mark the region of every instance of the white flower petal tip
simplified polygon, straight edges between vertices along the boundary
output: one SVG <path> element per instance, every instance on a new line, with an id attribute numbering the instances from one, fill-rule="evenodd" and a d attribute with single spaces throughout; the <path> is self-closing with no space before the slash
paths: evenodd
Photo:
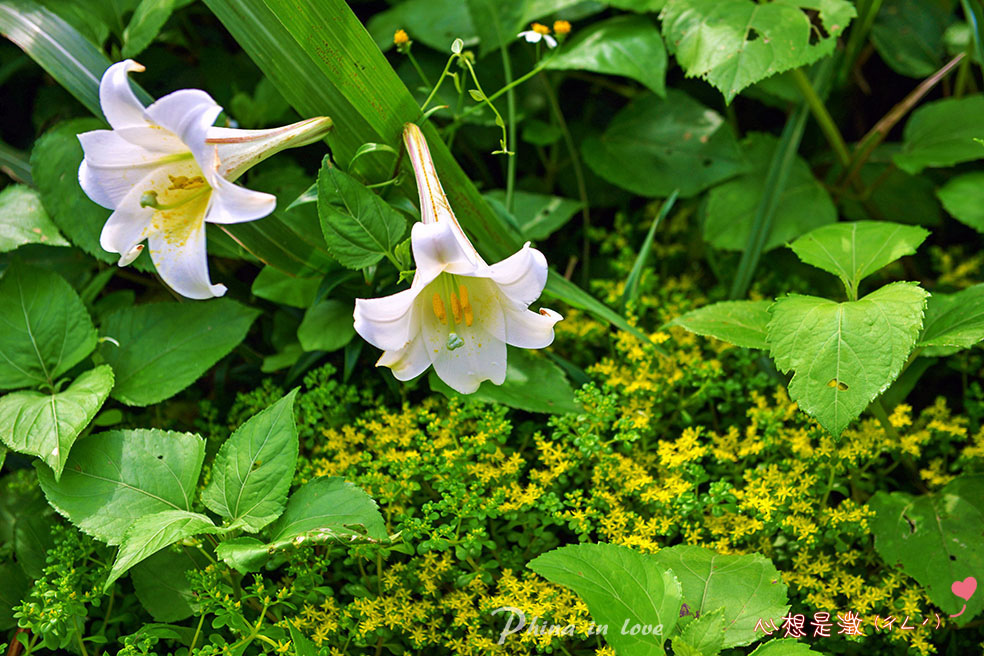
<path id="1" fill-rule="evenodd" d="M 234 185 L 232 180 L 253 165 L 286 148 L 301 146 L 322 139 L 331 127 L 331 120 L 323 116 L 268 130 L 237 130 L 212 127 L 222 109 L 204 90 L 180 89 L 145 107 L 134 94 L 128 73 L 145 71 L 145 67 L 130 59 L 110 65 L 100 79 L 100 105 L 112 129 L 92 131 L 78 135 L 85 155 L 79 170 L 79 185 L 93 201 L 114 211 L 103 228 L 99 243 L 107 251 L 120 254 L 119 267 L 132 263 L 144 249 L 144 241 L 149 242 L 149 253 L 162 280 L 180 295 L 200 299 L 224 295 L 226 286 L 211 283 L 208 272 L 204 222 L 231 223 L 256 220 L 273 212 L 276 197 Z"/>
<path id="2" fill-rule="evenodd" d="M 355 330 L 368 342 L 384 351 L 376 365 L 389 367 L 398 380 L 410 380 L 432 367 L 444 382 L 461 394 L 471 394 L 486 380 L 498 385 L 505 381 L 507 344 L 524 348 L 544 348 L 554 341 L 554 326 L 562 315 L 548 309 L 532 312 L 528 306 L 540 296 L 549 273 L 545 256 L 527 243 L 516 254 L 490 266 L 478 255 L 454 216 L 436 172 L 428 147 L 419 128 L 413 124 L 405 125 L 404 139 L 419 189 L 422 221 L 412 228 L 411 245 L 417 267 L 410 289 L 380 299 L 357 299 L 354 314 Z"/>

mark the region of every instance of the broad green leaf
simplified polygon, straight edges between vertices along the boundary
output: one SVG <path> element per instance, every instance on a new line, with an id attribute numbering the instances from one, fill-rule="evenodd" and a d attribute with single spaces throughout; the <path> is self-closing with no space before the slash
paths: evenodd
<path id="1" fill-rule="evenodd" d="M 951 178 L 936 192 L 939 198 L 947 212 L 958 220 L 981 233 L 984 233 L 984 171 L 975 171 Z"/>
<path id="2" fill-rule="evenodd" d="M 283 512 L 297 460 L 298 442 L 293 407 L 297 389 L 248 420 L 220 447 L 211 469 L 211 479 L 202 493 L 202 500 L 206 507 L 224 518 L 228 527 L 255 533 L 273 521 Z"/>
<path id="3" fill-rule="evenodd" d="M 853 5 L 845 0 L 779 0 L 761 4 L 751 0 L 668 0 L 661 14 L 664 36 L 669 47 L 689 77 L 701 77 L 721 91 L 728 103 L 746 87 L 777 73 L 810 64 L 832 53 L 838 37 L 846 28 L 856 13 Z M 811 25 L 811 15 L 824 29 Z"/>
<path id="4" fill-rule="evenodd" d="M 123 44 L 121 54 L 123 58 L 130 58 L 135 57 L 148 47 L 164 25 L 175 8 L 175 0 L 141 0 L 123 33 Z"/>
<path id="5" fill-rule="evenodd" d="M 605 0 L 605 4 L 639 13 L 656 12 L 661 10 L 665 5 L 668 0 Z"/>
<path id="6" fill-rule="evenodd" d="M 966 624 L 984 609 L 984 596 L 979 591 L 968 600 L 956 596 L 951 589 L 952 584 L 984 572 L 984 512 L 984 475 L 958 477 L 936 493 L 916 497 L 902 492 L 878 492 L 867 502 L 876 515 L 870 522 L 871 531 L 875 538 L 875 549 L 889 566 L 900 565 L 905 573 L 917 581 L 935 605 L 948 615 L 959 614 L 965 602 L 966 609 L 960 617 L 954 620 L 958 625 Z"/>
<path id="7" fill-rule="evenodd" d="M 670 88 L 664 100 L 653 94 L 643 94 L 617 114 L 602 135 L 585 138 L 581 147 L 586 164 L 599 176 L 620 187 L 641 195 L 652 197 L 665 197 L 677 189 L 682 197 L 690 197 L 741 172 L 744 165 L 736 139 L 722 116 L 678 90 Z"/>
<path id="8" fill-rule="evenodd" d="M 788 389 L 791 399 L 836 437 L 880 394 L 895 380 L 910 353 L 921 328 L 927 293 L 915 283 L 900 282 L 887 285 L 857 301 L 838 303 L 822 298 L 792 294 L 779 299 L 773 307 L 768 333 L 771 354 L 780 370 L 795 372 Z"/>
<path id="9" fill-rule="evenodd" d="M 21 605 L 31 583 L 15 562 L 9 561 L 0 563 L 0 579 L 3 583 L 0 587 L 0 631 L 5 631 L 17 627 L 17 620 L 13 615 L 13 607 Z"/>
<path id="10" fill-rule="evenodd" d="M 398 4 L 382 12 L 376 13 L 368 20 L 366 28 L 382 51 L 386 51 L 393 47 L 393 38 L 397 29 L 404 29 L 412 40 L 421 43 L 442 53 L 449 54 L 451 43 L 457 38 L 462 38 L 467 44 L 476 41 L 476 33 L 467 4 L 461 0 L 410 0 Z"/>
<path id="11" fill-rule="evenodd" d="M 349 175 L 334 167 L 326 156 L 319 175 L 318 211 L 320 216 L 322 229 L 329 251 L 342 265 L 352 269 L 361 269 L 376 263 L 393 251 L 407 229 L 404 217 L 377 195 Z"/>
<path id="12" fill-rule="evenodd" d="M 53 385 L 59 377 L 91 353 L 96 345 L 97 333 L 82 302 L 69 284 L 57 274 L 23 265 L 13 265 L 0 279 L 0 390 L 42 385 Z"/>
<path id="13" fill-rule="evenodd" d="M 111 545 L 120 544 L 130 526 L 139 518 L 168 510 L 191 510 L 204 456 L 205 444 L 202 438 L 193 434 L 141 429 L 105 432 L 87 437 L 77 442 L 71 452 L 59 482 L 46 467 L 37 467 L 40 484 L 50 504 L 62 515 L 84 532 Z"/>
<path id="14" fill-rule="evenodd" d="M 336 160 L 348 162 L 364 143 L 383 143 L 399 150 L 404 123 L 421 119 L 421 109 L 344 0 L 204 0 L 228 30 L 299 114 L 307 116 L 326 115 L 345 128 L 328 136 Z M 521 245 L 521 237 L 483 201 L 473 182 L 454 159 L 435 128 L 429 122 L 421 126 L 455 215 L 487 261 L 495 262 L 514 254 Z M 554 271 L 548 278 L 545 293 L 641 337 L 640 331 L 611 309 Z M 392 176 L 391 158 L 361 158 L 367 179 L 386 180 Z M 417 196 L 412 174 L 405 176 L 399 188 L 407 198 Z M 263 220 L 240 225 L 265 224 Z"/>
<path id="15" fill-rule="evenodd" d="M 43 244 L 51 246 L 69 246 L 68 242 L 62 237 L 57 228 L 51 221 L 44 209 L 37 191 L 22 185 L 12 185 L 0 192 L 0 253 L 11 251 L 24 244 Z"/>
<path id="16" fill-rule="evenodd" d="M 98 205 L 87 197 L 78 182 L 77 171 L 83 159 L 83 153 L 77 134 L 82 132 L 105 128 L 104 124 L 94 119 L 77 119 L 62 123 L 46 133 L 36 141 L 31 156 L 31 166 L 43 205 L 49 216 L 69 241 L 102 262 L 116 265 L 120 255 L 103 250 L 99 242 L 101 230 L 112 212 Z M 142 271 L 152 270 L 149 257 L 140 257 L 131 265 Z"/>
<path id="17" fill-rule="evenodd" d="M 575 591 L 587 605 L 593 621 L 598 625 L 610 625 L 605 639 L 618 653 L 642 656 L 665 654 L 663 644 L 676 626 L 681 604 L 681 585 L 676 576 L 655 558 L 623 546 L 602 543 L 565 546 L 546 553 L 533 560 L 526 566 L 550 582 L 568 587 Z M 630 629 L 636 625 L 641 628 L 634 636 Z M 645 635 L 641 630 L 648 625 L 651 633 Z"/>
<path id="18" fill-rule="evenodd" d="M 102 365 L 80 375 L 67 389 L 54 394 L 44 393 L 29 390 L 10 393 L 0 398 L 0 439 L 14 451 L 40 457 L 53 470 L 56 480 L 60 477 L 73 444 L 80 433 L 92 420 L 108 396 L 113 385 L 113 372 L 109 366 Z"/>
<path id="19" fill-rule="evenodd" d="M 861 169 L 858 176 L 863 187 L 871 191 L 863 204 L 859 200 L 842 196 L 839 202 L 842 219 L 865 220 L 872 216 L 891 217 L 895 222 L 927 226 L 939 225 L 943 217 L 942 206 L 937 198 L 938 186 L 929 176 L 909 174 L 897 168 L 891 161 L 892 156 L 899 151 L 899 144 L 884 144 L 876 149 L 869 161 Z"/>
<path id="20" fill-rule="evenodd" d="M 351 305 L 334 299 L 317 302 L 307 310 L 297 332 L 298 339 L 304 351 L 335 351 L 345 346 L 355 334 L 353 319 L 353 310 Z"/>
<path id="21" fill-rule="evenodd" d="M 810 643 L 805 643 L 795 638 L 780 638 L 770 640 L 753 651 L 750 656 L 815 656 L 822 653 L 817 651 L 812 650 Z"/>
<path id="22" fill-rule="evenodd" d="M 949 354 L 949 349 L 962 349 L 969 348 L 984 340 L 984 284 L 977 285 L 953 294 L 934 293 L 929 298 L 923 332 L 919 340 L 919 347 L 937 347 L 948 351 L 944 354 Z M 939 355 L 944 353 L 935 353 L 933 348 L 925 355 Z"/>
<path id="23" fill-rule="evenodd" d="M 752 133 L 741 143 L 749 164 L 746 172 L 736 178 L 715 187 L 708 193 L 703 229 L 704 239 L 717 248 L 740 251 L 746 249 L 752 227 L 750 219 L 761 201 L 765 189 L 768 170 L 778 143 L 775 137 L 762 133 Z M 837 221 L 837 211 L 829 195 L 821 183 L 816 180 L 806 162 L 801 157 L 795 157 L 790 164 L 787 181 L 777 203 L 769 234 L 763 246 L 764 252 L 782 245 L 813 229 Z"/>
<path id="24" fill-rule="evenodd" d="M 276 303 L 299 308 L 307 308 L 314 302 L 321 284 L 321 278 L 303 278 L 290 275 L 272 266 L 265 266 L 254 280 L 251 290 L 254 295 Z"/>
<path id="25" fill-rule="evenodd" d="M 526 0 L 514 0 L 510 2 L 502 2 L 498 0 L 464 0 L 464 4 L 468 7 L 472 23 L 479 37 L 480 53 L 483 56 L 501 46 L 507 46 L 512 42 L 516 40 L 518 32 L 522 29 Z"/>
<path id="26" fill-rule="evenodd" d="M 254 538 L 238 538 L 222 542 L 216 550 L 217 555 L 241 572 L 254 571 L 274 552 L 304 544 L 342 544 L 363 541 L 382 541 L 388 538 L 385 524 L 375 502 L 364 491 L 338 477 L 322 477 L 308 481 L 291 495 L 285 511 L 270 528 L 271 540 L 266 544 Z"/>
<path id="27" fill-rule="evenodd" d="M 779 573 L 770 560 L 760 554 L 724 555 L 703 547 L 683 545 L 660 550 L 653 558 L 661 568 L 669 568 L 677 577 L 682 587 L 682 599 L 689 609 L 702 617 L 719 609 L 724 609 L 723 644 L 725 648 L 750 644 L 762 636 L 753 631 L 757 620 L 764 617 L 780 617 L 788 610 L 786 585 L 782 583 Z"/>
<path id="28" fill-rule="evenodd" d="M 159 622 L 179 622 L 191 616 L 199 607 L 186 576 L 186 572 L 204 568 L 208 564 L 203 555 L 193 549 L 182 548 L 163 550 L 145 559 L 130 570 L 130 576 L 137 598 L 154 619 Z M 167 572 L 168 576 L 161 576 L 161 572 Z"/>
<path id="29" fill-rule="evenodd" d="M 674 656 L 707 656 L 716 654 L 723 648 L 726 628 L 725 607 L 720 607 L 712 611 L 703 613 L 698 617 L 689 622 L 672 641 Z"/>
<path id="30" fill-rule="evenodd" d="M 242 341 L 259 312 L 228 299 L 217 299 L 202 303 L 159 303 L 126 308 L 107 316 L 100 330 L 119 344 L 108 341 L 101 343 L 99 353 L 113 368 L 116 375 L 116 383 L 112 397 L 128 405 L 145 406 L 167 399 L 190 385 Z"/>
<path id="31" fill-rule="evenodd" d="M 944 53 L 944 33 L 951 16 L 953 7 L 949 2 L 937 0 L 883 0 L 870 33 L 872 43 L 885 63 L 899 74 L 916 78 L 928 77 L 942 66 Z"/>
<path id="32" fill-rule="evenodd" d="M 984 122 L 980 118 L 984 113 L 984 95 L 977 94 L 956 98 L 946 98 L 926 103 L 914 111 L 905 124 L 903 132 L 903 148 L 894 158 L 895 165 L 911 174 L 916 174 L 928 167 L 948 167 L 963 162 L 984 158 L 984 146 L 974 140 L 984 138 Z"/>
<path id="33" fill-rule="evenodd" d="M 861 280 L 901 257 L 913 254 L 930 233 L 921 227 L 886 222 L 859 221 L 837 223 L 818 228 L 795 240 L 790 247 L 802 261 L 839 277 L 847 289 L 856 293 Z"/>
<path id="34" fill-rule="evenodd" d="M 664 96 L 667 56 L 659 30 L 647 18 L 635 16 L 617 16 L 610 19 L 594 23 L 585 29 L 577 31 L 558 53 L 545 60 L 545 67 L 549 69 L 570 70 L 586 70 L 601 73 L 624 76 L 638 81 L 658 96 Z"/>
<path id="35" fill-rule="evenodd" d="M 431 389 L 439 392 L 450 398 L 457 397 L 484 401 L 538 413 L 561 414 L 580 411 L 580 407 L 574 397 L 574 392 L 562 369 L 545 357 L 525 349 L 508 347 L 506 378 L 502 385 L 495 385 L 488 381 L 483 382 L 477 391 L 469 395 L 462 395 L 452 389 L 431 370 L 428 380 Z"/>
<path id="36" fill-rule="evenodd" d="M 513 196 L 513 208 L 512 213 L 524 237 L 531 240 L 544 240 L 568 222 L 582 207 L 580 202 L 566 198 L 522 191 L 516 191 Z M 504 212 L 505 190 L 493 190 L 484 195 L 492 202 L 499 202 Z"/>
<path id="37" fill-rule="evenodd" d="M 110 573 L 104 585 L 104 590 L 108 590 L 111 585 L 132 567 L 152 555 L 176 542 L 195 535 L 217 532 L 217 528 L 207 516 L 183 510 L 171 509 L 137 518 L 127 530 Z"/>
<path id="38" fill-rule="evenodd" d="M 769 310 L 774 301 L 764 300 L 760 301 L 728 301 L 715 303 L 689 312 L 671 321 L 669 325 L 677 325 L 699 335 L 715 338 L 741 347 L 757 349 L 768 349 L 767 330 L 771 317 Z"/>

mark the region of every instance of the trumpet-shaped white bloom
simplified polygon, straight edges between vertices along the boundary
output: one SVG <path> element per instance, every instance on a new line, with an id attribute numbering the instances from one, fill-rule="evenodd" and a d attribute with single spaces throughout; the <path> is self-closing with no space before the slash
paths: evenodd
<path id="1" fill-rule="evenodd" d="M 404 140 L 413 167 L 420 196 L 421 221 L 412 227 L 411 244 L 417 269 L 409 289 L 384 298 L 357 300 L 354 314 L 356 331 L 371 344 L 385 351 L 376 366 L 389 366 L 400 381 L 414 378 L 432 365 L 440 378 L 451 387 L 464 394 L 475 392 L 484 379 L 502 385 L 506 374 L 506 344 L 529 349 L 547 347 L 554 339 L 554 324 L 563 317 L 551 310 L 530 311 L 527 307 L 540 296 L 549 274 L 544 256 L 527 243 L 520 251 L 490 267 L 473 247 L 454 216 L 420 129 L 414 124 L 405 125 Z"/>
<path id="2" fill-rule="evenodd" d="M 223 109 L 205 91 L 190 89 L 177 90 L 144 108 L 131 89 L 127 73 L 145 68 L 131 59 L 109 66 L 100 83 L 100 105 L 113 130 L 97 130 L 78 135 L 85 155 L 79 170 L 79 184 L 93 201 L 113 211 L 102 230 L 100 242 L 103 249 L 120 254 L 119 266 L 129 264 L 141 253 L 145 239 L 158 273 L 166 284 L 182 295 L 196 300 L 224 295 L 226 286 L 211 283 L 206 258 L 205 221 L 229 224 L 259 219 L 274 211 L 276 200 L 272 195 L 249 190 L 231 182 L 251 166 L 285 148 L 304 145 L 322 138 L 331 126 L 330 118 L 316 118 L 271 130 L 239 130 L 211 126 Z"/>

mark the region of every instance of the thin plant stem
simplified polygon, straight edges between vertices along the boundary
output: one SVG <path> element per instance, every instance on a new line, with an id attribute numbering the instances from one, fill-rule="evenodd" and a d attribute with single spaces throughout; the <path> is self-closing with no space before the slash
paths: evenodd
<path id="1" fill-rule="evenodd" d="M 507 44 L 503 43 L 500 48 L 507 91 L 507 114 L 508 132 L 504 149 L 513 154 L 508 157 L 507 164 L 505 207 L 508 212 L 512 212 L 516 173 L 516 160 L 515 153 L 517 145 L 516 132 L 516 105 L 515 92 L 512 86 L 513 78 L 511 62 L 508 52 Z"/>
<path id="2" fill-rule="evenodd" d="M 204 622 L 205 616 L 204 612 L 200 617 L 197 627 L 189 647 L 189 655 L 193 652 L 198 640 Z"/>
<path id="3" fill-rule="evenodd" d="M 818 124 L 834 151 L 841 165 L 845 167 L 849 165 L 851 159 L 849 150 L 841 133 L 822 100 L 816 92 L 812 84 L 801 68 L 791 70 L 792 78 Z"/>
<path id="4" fill-rule="evenodd" d="M 430 87 L 431 83 L 410 50 L 411 49 L 407 49 L 406 54 L 413 67 L 423 82 L 425 86 Z"/>

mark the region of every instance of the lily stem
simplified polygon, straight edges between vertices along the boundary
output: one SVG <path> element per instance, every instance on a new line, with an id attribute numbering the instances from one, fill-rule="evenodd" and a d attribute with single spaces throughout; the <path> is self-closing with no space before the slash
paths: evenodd
<path id="1" fill-rule="evenodd" d="M 500 48 L 507 91 L 507 112 L 508 132 L 504 149 L 513 154 L 507 158 L 507 171 L 505 205 L 508 212 L 512 213 L 516 171 L 516 161 L 515 152 L 517 144 L 516 135 L 516 108 L 515 93 L 512 87 L 513 77 L 511 62 L 508 52 L 507 45 L 504 41 Z"/>

